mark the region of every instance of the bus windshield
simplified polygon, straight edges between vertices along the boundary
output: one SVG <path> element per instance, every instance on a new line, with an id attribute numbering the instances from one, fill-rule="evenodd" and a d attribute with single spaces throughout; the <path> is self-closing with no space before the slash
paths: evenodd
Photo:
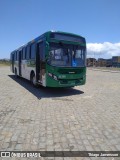
<path id="1" fill-rule="evenodd" d="M 57 66 L 64 67 L 64 66 L 71 67 L 84 67 L 85 65 L 85 57 L 86 51 L 85 47 L 80 46 L 76 45 L 71 45 L 60 43 L 59 44 L 55 43 L 50 43 L 50 47 L 49 56 L 48 63 L 53 66 Z"/>

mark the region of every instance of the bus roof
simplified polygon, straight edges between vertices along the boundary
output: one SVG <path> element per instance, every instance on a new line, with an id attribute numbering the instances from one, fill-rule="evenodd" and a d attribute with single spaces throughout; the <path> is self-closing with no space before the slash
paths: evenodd
<path id="1" fill-rule="evenodd" d="M 56 31 L 48 31 L 47 34 L 48 32 L 53 33 L 57 33 L 70 35 L 77 36 L 83 38 L 85 38 L 80 35 L 68 32 Z"/>
<path id="2" fill-rule="evenodd" d="M 59 31 L 54 31 L 50 30 L 52 31 L 48 31 L 37 37 L 38 38 L 33 39 L 27 43 L 23 45 L 11 52 L 12 53 L 16 51 L 21 50 L 21 49 L 29 44 L 31 44 L 31 43 L 39 41 L 42 37 L 43 39 L 45 35 L 52 33 L 57 33 L 69 35 L 75 36 L 83 38 L 85 37 L 83 37 L 80 35 L 79 35 L 72 33 Z"/>

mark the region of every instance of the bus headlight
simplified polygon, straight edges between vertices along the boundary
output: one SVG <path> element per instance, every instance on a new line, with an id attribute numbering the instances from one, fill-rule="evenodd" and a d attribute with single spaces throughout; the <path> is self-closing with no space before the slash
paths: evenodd
<path id="1" fill-rule="evenodd" d="M 52 77 L 52 73 L 48 73 L 49 76 Z"/>
<path id="2" fill-rule="evenodd" d="M 49 73 L 47 74 L 55 80 L 58 80 L 57 76 L 51 73 Z"/>
<path id="3" fill-rule="evenodd" d="M 58 76 L 53 75 L 53 79 L 58 80 L 57 77 Z"/>

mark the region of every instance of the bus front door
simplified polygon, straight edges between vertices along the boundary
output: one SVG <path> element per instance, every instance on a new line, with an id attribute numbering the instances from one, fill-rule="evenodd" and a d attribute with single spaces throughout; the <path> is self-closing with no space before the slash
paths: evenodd
<path id="1" fill-rule="evenodd" d="M 42 78 L 44 74 L 44 69 L 43 65 L 44 67 L 43 63 L 44 63 L 42 58 L 43 52 L 43 42 L 41 42 L 37 44 L 37 48 L 36 61 L 36 77 L 37 81 L 41 83 L 42 85 L 43 83 L 43 79 Z"/>

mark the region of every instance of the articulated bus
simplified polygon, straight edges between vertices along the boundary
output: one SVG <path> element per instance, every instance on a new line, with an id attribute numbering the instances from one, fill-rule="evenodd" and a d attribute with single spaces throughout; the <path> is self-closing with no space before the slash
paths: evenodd
<path id="1" fill-rule="evenodd" d="M 17 77 L 19 76 L 31 81 L 32 85 L 41 85 L 45 87 L 72 87 L 80 85 L 84 85 L 86 81 L 86 42 L 84 37 L 71 33 L 62 32 L 54 31 L 49 31 L 34 39 L 26 44 L 15 50 L 10 54 L 11 64 L 11 70 L 16 76 Z"/>

